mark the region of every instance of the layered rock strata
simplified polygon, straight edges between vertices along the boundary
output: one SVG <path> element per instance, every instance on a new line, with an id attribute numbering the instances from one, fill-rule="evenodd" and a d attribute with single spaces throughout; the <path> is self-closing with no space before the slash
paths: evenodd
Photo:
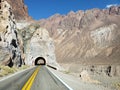
<path id="1" fill-rule="evenodd" d="M 113 6 L 108 9 L 102 9 L 104 10 L 97 9 L 93 9 L 85 11 L 80 11 L 74 12 L 72 11 L 66 15 L 61 15 L 57 14 L 47 19 L 43 19 L 38 22 L 39 23 L 41 27 L 47 28 L 48 32 L 49 32 L 51 37 L 53 38 L 55 42 L 56 52 L 57 59 L 59 63 L 70 63 L 89 64 L 120 64 L 120 34 L 119 30 L 120 26 L 119 22 L 120 20 L 120 7 L 118 6 Z"/>

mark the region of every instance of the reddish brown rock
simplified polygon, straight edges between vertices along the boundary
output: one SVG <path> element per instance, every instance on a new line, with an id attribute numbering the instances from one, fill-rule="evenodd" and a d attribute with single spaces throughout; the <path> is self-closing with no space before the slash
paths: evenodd
<path id="1" fill-rule="evenodd" d="M 13 12 L 15 16 L 15 19 L 18 20 L 28 20 L 32 18 L 28 15 L 28 9 L 26 5 L 24 4 L 24 0 L 7 0 L 8 2 L 12 7 Z"/>

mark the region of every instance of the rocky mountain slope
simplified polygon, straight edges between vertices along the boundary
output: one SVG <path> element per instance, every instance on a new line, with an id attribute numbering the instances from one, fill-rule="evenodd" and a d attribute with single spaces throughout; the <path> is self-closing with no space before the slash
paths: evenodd
<path id="1" fill-rule="evenodd" d="M 26 5 L 24 4 L 24 0 L 5 0 L 11 5 L 12 9 L 13 12 L 15 16 L 16 21 L 17 20 L 30 20 L 31 18 L 28 14 L 28 9 Z"/>
<path id="2" fill-rule="evenodd" d="M 105 64 L 109 65 L 114 64 L 120 64 L 120 31 L 119 33 L 120 27 L 120 23 L 119 25 L 120 17 L 120 7 L 116 6 L 113 6 L 108 9 L 104 9 L 102 10 L 98 9 L 94 9 L 85 11 L 80 11 L 74 12 L 72 11 L 66 15 L 61 15 L 57 14 L 47 19 L 43 19 L 38 22 L 40 26 L 46 28 L 50 34 L 50 35 L 54 40 L 55 41 L 56 53 L 57 59 L 59 63 L 79 64 L 96 64 L 101 65 Z"/>

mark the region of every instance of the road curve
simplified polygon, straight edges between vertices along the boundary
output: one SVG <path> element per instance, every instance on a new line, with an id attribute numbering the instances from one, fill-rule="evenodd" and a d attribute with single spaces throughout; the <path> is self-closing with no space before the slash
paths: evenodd
<path id="1" fill-rule="evenodd" d="M 71 90 L 65 85 L 64 84 L 64 83 L 59 80 L 53 73 L 46 68 L 46 66 L 40 66 L 40 70 L 36 67 L 35 67 L 31 69 L 25 70 L 25 71 L 12 76 L 4 80 L 0 81 L 0 90 Z M 29 89 L 25 87 L 26 85 L 30 88 Z M 27 82 L 28 84 L 28 85 L 26 84 Z M 33 79 L 30 79 L 31 78 Z M 31 84 L 33 85 L 30 85 Z"/>

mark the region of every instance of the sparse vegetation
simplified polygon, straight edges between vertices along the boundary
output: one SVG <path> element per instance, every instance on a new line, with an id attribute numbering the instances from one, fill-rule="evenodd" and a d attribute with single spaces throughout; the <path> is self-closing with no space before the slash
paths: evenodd
<path id="1" fill-rule="evenodd" d="M 115 84 L 115 87 L 119 90 L 120 90 L 120 82 L 119 82 Z"/>
<path id="2" fill-rule="evenodd" d="M 26 65 L 22 65 L 24 66 L 18 68 L 18 70 L 21 70 L 29 68 L 31 66 Z"/>
<path id="3" fill-rule="evenodd" d="M 70 71 L 63 71 L 63 73 L 68 74 L 70 74 Z"/>
<path id="4" fill-rule="evenodd" d="M 7 66 L 0 66 L 0 77 L 3 77 L 7 75 L 12 74 L 18 71 L 28 68 L 29 66 L 24 65 L 24 66 L 17 68 L 18 67 L 13 67 L 11 68 Z"/>

